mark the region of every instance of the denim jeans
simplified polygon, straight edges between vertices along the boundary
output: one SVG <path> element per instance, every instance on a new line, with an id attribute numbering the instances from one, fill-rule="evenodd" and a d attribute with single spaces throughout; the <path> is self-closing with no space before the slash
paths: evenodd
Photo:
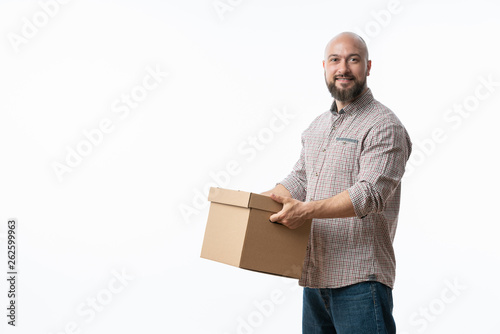
<path id="1" fill-rule="evenodd" d="M 324 289 L 304 288 L 303 297 L 303 317 L 302 322 L 303 334 L 382 334 L 393 334 L 397 332 L 392 314 L 393 307 L 392 294 L 392 289 L 378 282 L 370 281 L 335 289 Z"/>

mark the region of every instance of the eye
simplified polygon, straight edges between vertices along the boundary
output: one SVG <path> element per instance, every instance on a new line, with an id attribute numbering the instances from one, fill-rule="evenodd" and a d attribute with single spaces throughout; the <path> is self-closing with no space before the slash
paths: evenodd
<path id="1" fill-rule="evenodd" d="M 360 60 L 358 58 L 352 57 L 354 58 L 350 58 L 350 62 L 357 62 Z"/>
<path id="2" fill-rule="evenodd" d="M 330 58 L 330 62 L 337 62 L 338 60 L 339 59 L 335 57 L 331 57 L 333 58 Z"/>

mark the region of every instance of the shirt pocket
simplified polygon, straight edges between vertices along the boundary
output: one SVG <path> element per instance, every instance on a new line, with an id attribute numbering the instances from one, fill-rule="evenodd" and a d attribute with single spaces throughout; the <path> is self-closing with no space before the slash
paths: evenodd
<path id="1" fill-rule="evenodd" d="M 358 140 L 349 138 L 337 137 L 331 144 L 327 157 L 327 165 L 330 169 L 331 173 L 339 175 L 351 175 L 356 169 L 358 162 L 358 156 L 357 152 Z"/>

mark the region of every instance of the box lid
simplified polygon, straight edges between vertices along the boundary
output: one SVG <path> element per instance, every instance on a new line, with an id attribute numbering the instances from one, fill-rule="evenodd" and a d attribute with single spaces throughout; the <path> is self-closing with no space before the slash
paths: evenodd
<path id="1" fill-rule="evenodd" d="M 208 198 L 209 201 L 224 204 L 248 208 L 253 208 L 271 212 L 279 212 L 282 208 L 282 204 L 278 203 L 273 200 L 268 196 L 263 195 L 249 192 L 225 189 L 221 188 L 217 188 L 211 187 Z"/>

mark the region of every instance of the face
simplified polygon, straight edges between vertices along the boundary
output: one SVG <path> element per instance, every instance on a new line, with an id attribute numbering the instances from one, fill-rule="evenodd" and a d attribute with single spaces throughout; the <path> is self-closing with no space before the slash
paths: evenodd
<path id="1" fill-rule="evenodd" d="M 361 41 L 354 37 L 348 35 L 346 36 L 339 36 L 330 42 L 325 52 L 325 58 L 323 65 L 325 72 L 325 81 L 330 92 L 336 100 L 344 102 L 349 102 L 353 100 L 362 93 L 367 88 L 366 78 L 369 74 L 371 66 L 371 61 L 368 61 L 366 48 Z"/>

